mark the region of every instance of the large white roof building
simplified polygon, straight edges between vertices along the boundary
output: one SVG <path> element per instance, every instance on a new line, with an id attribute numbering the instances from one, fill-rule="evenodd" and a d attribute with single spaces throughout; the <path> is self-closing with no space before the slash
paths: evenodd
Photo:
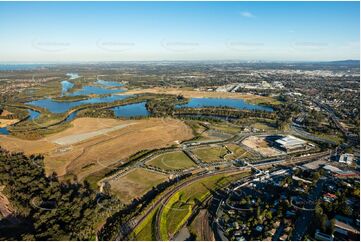
<path id="1" fill-rule="evenodd" d="M 293 136 L 292 135 L 288 135 L 288 136 L 282 138 L 275 141 L 276 145 L 277 145 L 281 148 L 287 151 L 290 151 L 300 149 L 305 147 L 307 143 L 306 141 Z"/>

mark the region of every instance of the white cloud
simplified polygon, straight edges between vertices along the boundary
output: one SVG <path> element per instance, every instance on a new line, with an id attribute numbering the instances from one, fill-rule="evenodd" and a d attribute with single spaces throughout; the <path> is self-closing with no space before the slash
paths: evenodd
<path id="1" fill-rule="evenodd" d="M 244 11 L 240 13 L 242 17 L 251 18 L 256 17 L 250 12 Z"/>

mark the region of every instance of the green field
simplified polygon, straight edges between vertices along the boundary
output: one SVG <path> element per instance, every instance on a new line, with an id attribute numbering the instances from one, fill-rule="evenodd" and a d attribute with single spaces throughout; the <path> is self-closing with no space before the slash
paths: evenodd
<path id="1" fill-rule="evenodd" d="M 256 122 L 250 125 L 250 126 L 257 129 L 267 131 L 277 130 L 276 129 L 273 125 L 272 127 L 273 124 L 272 123 L 262 122 Z"/>
<path id="2" fill-rule="evenodd" d="M 337 133 L 333 135 L 329 134 L 319 133 L 318 133 L 314 134 L 314 135 L 320 138 L 335 142 L 337 144 L 339 144 L 343 142 L 343 138 L 341 134 Z"/>
<path id="3" fill-rule="evenodd" d="M 173 235 L 181 228 L 191 215 L 196 205 L 202 203 L 211 193 L 211 191 L 221 188 L 234 181 L 245 177 L 250 174 L 246 172 L 241 174 L 233 175 L 220 174 L 209 177 L 207 177 L 189 185 L 176 193 L 169 199 L 168 203 L 164 205 L 164 208 L 160 216 L 160 232 L 162 240 L 169 240 L 169 234 Z"/>
<path id="4" fill-rule="evenodd" d="M 238 145 L 234 144 L 226 144 L 227 148 L 233 152 L 233 154 L 230 154 L 225 156 L 226 160 L 233 160 L 239 158 L 252 158 L 252 154 L 246 151 L 245 149 Z"/>
<path id="5" fill-rule="evenodd" d="M 226 148 L 219 146 L 217 147 L 204 148 L 192 150 L 193 153 L 200 159 L 204 162 L 214 162 L 218 161 L 223 160 L 223 157 L 227 154 L 228 150 Z"/>
<path id="6" fill-rule="evenodd" d="M 233 125 L 229 123 L 213 123 L 209 126 L 213 129 L 225 132 L 226 133 L 232 134 L 236 134 L 240 132 L 241 130 L 241 128 L 237 126 Z"/>
<path id="7" fill-rule="evenodd" d="M 153 210 L 133 231 L 130 235 L 130 240 L 145 241 L 149 241 L 157 239 L 155 237 L 153 226 L 155 221 L 155 215 L 159 208 L 159 206 Z"/>
<path id="8" fill-rule="evenodd" d="M 186 169 L 192 167 L 196 166 L 195 165 L 191 159 L 185 154 L 181 151 L 177 152 L 166 153 L 161 155 L 160 155 L 147 163 L 148 164 L 166 170 L 171 170 Z"/>

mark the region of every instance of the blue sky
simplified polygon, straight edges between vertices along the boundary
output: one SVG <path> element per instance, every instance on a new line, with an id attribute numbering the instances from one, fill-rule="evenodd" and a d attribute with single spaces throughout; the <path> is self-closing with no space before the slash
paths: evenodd
<path id="1" fill-rule="evenodd" d="M 359 59 L 359 45 L 360 27 L 359 2 L 154 2 L 0 2 L 0 62 L 45 62 L 86 61 L 189 60 L 229 60 L 300 61 Z"/>

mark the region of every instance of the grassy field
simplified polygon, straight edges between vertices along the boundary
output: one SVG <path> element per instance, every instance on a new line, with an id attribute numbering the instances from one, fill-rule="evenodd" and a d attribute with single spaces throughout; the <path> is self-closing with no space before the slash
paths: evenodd
<path id="1" fill-rule="evenodd" d="M 225 156 L 226 160 L 233 160 L 239 158 L 252 158 L 252 154 L 251 154 L 245 149 L 240 146 L 239 146 L 235 144 L 226 144 L 227 148 L 233 152 L 233 154 L 230 154 Z"/>
<path id="2" fill-rule="evenodd" d="M 209 126 L 212 128 L 221 131 L 231 134 L 236 134 L 240 132 L 240 127 L 238 127 L 234 125 L 227 123 L 213 123 Z"/>
<path id="3" fill-rule="evenodd" d="M 157 211 L 159 208 L 159 206 L 153 210 L 144 220 L 143 222 L 136 227 L 130 235 L 130 240 L 143 241 L 149 241 L 156 240 L 154 231 L 155 215 Z"/>
<path id="4" fill-rule="evenodd" d="M 341 144 L 339 143 L 343 142 L 343 138 L 341 134 L 337 133 L 333 135 L 329 134 L 319 133 L 318 133 L 314 134 L 314 135 L 320 138 L 335 142 L 337 144 Z"/>
<path id="5" fill-rule="evenodd" d="M 227 153 L 227 149 L 221 146 L 216 147 L 204 148 L 192 150 L 193 153 L 200 159 L 204 162 L 215 162 L 221 160 L 223 160 L 223 158 Z"/>
<path id="6" fill-rule="evenodd" d="M 266 131 L 270 131 L 275 130 L 277 129 L 273 126 L 272 125 L 271 123 L 263 122 L 256 122 L 254 123 L 253 123 L 250 125 L 251 127 L 264 131 L 262 130 Z"/>
<path id="7" fill-rule="evenodd" d="M 185 154 L 181 151 L 177 152 L 166 153 L 161 155 L 160 155 L 147 163 L 147 164 L 158 167 L 165 170 L 169 170 L 186 169 L 192 167 L 196 166 L 195 165 L 191 159 Z"/>
<path id="8" fill-rule="evenodd" d="M 139 198 L 143 195 L 153 187 L 164 181 L 168 178 L 166 175 L 160 173 L 154 172 L 141 168 L 135 168 L 124 175 L 114 180 L 110 181 L 111 190 L 120 200 L 122 202 L 126 204 L 130 203 L 134 198 Z"/>
<path id="9" fill-rule="evenodd" d="M 80 95 L 76 96 L 62 96 L 53 98 L 54 101 L 61 102 L 71 102 L 85 100 L 89 98 L 88 96 L 83 95 Z"/>
<path id="10" fill-rule="evenodd" d="M 240 174 L 234 175 L 224 174 L 220 174 L 205 178 L 193 183 L 182 189 L 173 195 L 165 206 L 162 212 L 160 220 L 160 224 L 161 240 L 169 240 L 169 235 L 173 235 L 180 229 L 190 216 L 192 212 L 196 205 L 201 203 L 210 195 L 212 191 L 225 186 L 233 181 L 238 180 L 250 174 L 246 172 Z"/>
<path id="11" fill-rule="evenodd" d="M 185 123 L 192 129 L 193 133 L 193 134 L 196 138 L 197 136 L 199 137 L 206 129 L 202 124 L 202 122 L 191 120 L 186 120 Z"/>

